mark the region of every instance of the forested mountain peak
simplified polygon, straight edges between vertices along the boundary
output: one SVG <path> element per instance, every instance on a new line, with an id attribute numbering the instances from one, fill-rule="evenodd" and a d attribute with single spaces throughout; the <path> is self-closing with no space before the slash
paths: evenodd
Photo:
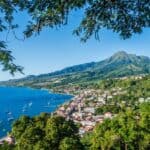
<path id="1" fill-rule="evenodd" d="M 3 82 L 0 84 L 7 84 L 11 85 L 15 84 L 15 85 L 19 83 L 19 85 L 28 85 L 29 82 L 31 84 L 36 83 L 41 83 L 45 82 L 47 83 L 52 82 L 52 83 L 58 80 L 61 81 L 59 84 L 67 84 L 72 83 L 85 82 L 107 78 L 119 77 L 135 75 L 146 74 L 150 74 L 150 58 L 145 56 L 138 56 L 134 54 L 129 54 L 124 51 L 119 51 L 110 57 L 102 61 L 96 62 L 92 62 L 73 66 L 65 68 L 61 70 L 46 74 L 42 74 L 37 76 L 28 76 L 24 78 L 17 80 L 12 80 L 7 82 Z"/>

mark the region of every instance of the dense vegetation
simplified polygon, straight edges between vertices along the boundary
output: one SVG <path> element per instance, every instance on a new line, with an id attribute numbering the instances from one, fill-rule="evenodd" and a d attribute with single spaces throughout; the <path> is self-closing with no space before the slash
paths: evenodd
<path id="1" fill-rule="evenodd" d="M 104 121 L 104 123 L 100 124 L 97 125 L 92 133 L 89 133 L 82 138 L 82 142 L 87 146 L 85 146 L 87 150 L 138 150 L 148 150 L 150 147 L 150 131 L 149 127 L 150 123 L 150 116 L 149 112 L 150 108 L 150 103 L 142 103 L 144 104 L 140 105 L 138 109 L 134 110 L 130 108 L 128 108 L 124 111 L 119 113 L 114 119 L 110 120 L 109 119 Z"/>
<path id="2" fill-rule="evenodd" d="M 148 101 L 147 98 L 150 97 L 150 76 L 146 76 L 141 79 L 134 79 L 131 77 L 130 79 L 130 77 L 126 79 L 112 79 L 102 80 L 94 85 L 92 85 L 96 87 L 94 88 L 100 88 L 100 89 L 113 91 L 114 88 L 121 88 L 124 93 L 122 94 L 113 96 L 113 98 L 109 100 L 107 104 L 98 108 L 97 107 L 96 113 L 99 114 L 107 112 L 118 113 L 123 110 L 123 107 L 131 107 L 134 109 L 141 103 L 140 100 L 144 102 L 144 101 Z"/>
<path id="3" fill-rule="evenodd" d="M 69 150 L 70 148 L 77 149 L 82 149 L 82 145 L 79 138 L 78 134 L 78 129 L 76 125 L 71 121 L 67 121 L 63 118 L 62 117 L 52 116 L 48 114 L 42 114 L 40 115 L 32 118 L 25 116 L 23 116 L 16 121 L 13 126 L 11 134 L 16 138 L 17 143 L 14 148 L 12 146 L 12 149 L 25 150 L 49 150 L 47 149 L 55 150 L 59 149 L 61 150 L 65 150 L 63 149 Z M 4 147 L 6 146 L 5 144 Z"/>

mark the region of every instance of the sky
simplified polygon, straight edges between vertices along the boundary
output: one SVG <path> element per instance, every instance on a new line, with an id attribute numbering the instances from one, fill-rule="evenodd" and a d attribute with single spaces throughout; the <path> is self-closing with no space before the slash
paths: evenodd
<path id="1" fill-rule="evenodd" d="M 15 39 L 13 35 L 10 33 L 7 38 L 8 43 L 9 47 L 12 51 L 12 53 L 15 58 L 15 63 L 20 65 L 24 67 L 24 75 L 18 73 L 14 76 L 11 76 L 8 72 L 4 72 L 0 70 L 0 81 L 17 78 L 20 78 L 29 75 L 35 75 L 52 72 L 58 70 L 62 69 L 69 66 L 90 62 L 95 61 L 100 61 L 104 59 L 109 57 L 118 51 L 125 51 L 128 53 L 139 55 L 150 56 L 150 29 L 144 29 L 142 34 L 136 34 L 131 38 L 126 40 L 122 40 L 117 34 L 110 31 L 104 29 L 100 31 L 99 35 L 100 37 L 100 41 L 95 40 L 93 37 L 85 43 L 81 43 L 79 37 L 72 35 L 72 31 L 77 27 L 82 16 L 82 13 L 78 12 L 70 15 L 69 24 L 60 28 L 56 29 L 52 29 L 48 28 L 44 29 L 38 36 L 33 36 L 30 38 L 23 41 Z M 15 19 L 16 17 L 16 22 L 20 23 L 20 28 L 16 31 L 16 35 L 20 38 L 22 37 L 22 32 L 26 23 L 29 18 L 25 13 L 20 14 L 16 14 Z M 6 33 L 0 34 L 0 39 L 6 39 Z"/>

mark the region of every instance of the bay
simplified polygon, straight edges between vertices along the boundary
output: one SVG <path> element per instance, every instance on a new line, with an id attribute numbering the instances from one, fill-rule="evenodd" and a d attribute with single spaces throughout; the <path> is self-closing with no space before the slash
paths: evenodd
<path id="1" fill-rule="evenodd" d="M 63 104 L 64 102 L 68 101 L 73 97 L 69 95 L 66 95 L 51 93 L 46 90 L 40 90 L 23 87 L 0 87 L 0 137 L 2 137 L 6 135 L 8 131 L 12 130 L 11 129 L 11 126 L 14 120 L 15 120 L 21 116 L 21 115 L 25 115 L 32 116 L 38 115 L 43 112 L 45 112 L 49 113 L 55 111 L 59 105 Z"/>

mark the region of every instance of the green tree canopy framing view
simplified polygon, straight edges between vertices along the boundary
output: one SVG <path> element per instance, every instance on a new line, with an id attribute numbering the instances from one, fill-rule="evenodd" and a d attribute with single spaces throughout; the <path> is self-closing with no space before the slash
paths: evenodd
<path id="1" fill-rule="evenodd" d="M 1 13 L 0 22 L 0 32 L 8 31 L 13 30 L 19 26 L 14 22 L 14 13 L 18 13 L 20 11 L 27 11 L 32 20 L 29 20 L 29 22 L 26 26 L 26 30 L 23 32 L 27 38 L 31 36 L 36 33 L 40 33 L 43 27 L 51 27 L 49 28 L 59 27 L 68 23 L 68 17 L 70 12 L 76 10 L 82 9 L 84 13 L 83 17 L 79 26 L 72 32 L 76 35 L 80 37 L 81 41 L 85 42 L 94 34 L 96 39 L 99 39 L 99 34 L 98 36 L 99 31 L 103 28 L 109 29 L 118 34 L 124 39 L 130 38 L 134 33 L 141 33 L 142 29 L 150 26 L 150 0 L 141 0 L 143 1 L 137 0 L 33 0 L 35 1 L 29 0 L 0 0 L 0 15 Z M 22 67 L 18 66 L 13 63 L 14 58 L 11 54 L 11 51 L 9 51 L 5 42 L 1 40 L 0 43 L 0 62 L 4 69 L 10 71 L 13 75 L 17 71 L 22 71 Z"/>

